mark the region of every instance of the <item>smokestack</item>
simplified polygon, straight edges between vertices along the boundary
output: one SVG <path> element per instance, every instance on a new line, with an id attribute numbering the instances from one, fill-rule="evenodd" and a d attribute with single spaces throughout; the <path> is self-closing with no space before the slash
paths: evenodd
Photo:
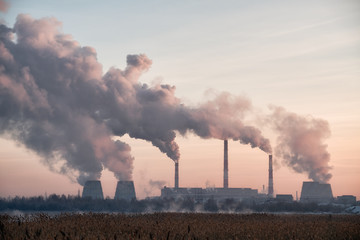
<path id="1" fill-rule="evenodd" d="M 269 155 L 269 180 L 268 191 L 268 195 L 269 197 L 273 197 L 274 190 L 273 189 L 273 175 L 272 160 L 272 155 Z"/>
<path id="2" fill-rule="evenodd" d="M 224 181 L 223 186 L 224 188 L 228 188 L 228 140 L 224 140 Z"/>
<path id="3" fill-rule="evenodd" d="M 179 164 L 177 159 L 175 162 L 175 188 L 179 188 Z"/>

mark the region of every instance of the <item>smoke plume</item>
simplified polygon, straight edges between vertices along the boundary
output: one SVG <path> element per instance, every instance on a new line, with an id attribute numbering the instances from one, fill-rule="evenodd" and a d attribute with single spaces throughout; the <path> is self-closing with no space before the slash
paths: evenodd
<path id="1" fill-rule="evenodd" d="M 166 185 L 166 181 L 156 180 L 154 180 L 150 179 L 149 182 L 149 186 L 150 184 L 151 188 L 161 189 L 162 188 Z"/>
<path id="2" fill-rule="evenodd" d="M 161 189 L 166 185 L 166 181 L 156 180 L 154 180 L 150 179 L 147 186 L 143 189 L 144 192 L 147 197 L 151 196 L 157 193 L 155 192 Z"/>
<path id="3" fill-rule="evenodd" d="M 96 60 L 96 54 L 93 48 L 82 47 L 68 35 L 61 34 L 58 29 L 61 25 L 56 19 L 52 18 L 36 20 L 27 15 L 19 15 L 13 30 L 3 25 L 0 28 L 0 97 L 0 133 L 21 143 L 43 157 L 45 163 L 49 165 L 53 170 L 66 174 L 72 178 L 76 177 L 78 182 L 82 184 L 89 179 L 98 179 L 104 166 L 113 172 L 121 180 L 131 178 L 132 166 L 132 158 L 130 154 L 130 146 L 122 142 L 111 140 L 111 131 L 104 122 L 99 121 L 91 115 L 96 115 L 96 109 L 104 105 L 97 99 L 104 99 L 107 88 L 101 80 L 102 76 L 102 67 Z M 17 37 L 17 42 L 13 42 L 13 32 Z"/>
<path id="4" fill-rule="evenodd" d="M 9 3 L 8 5 L 7 1 L 4 0 L 0 0 L 0 12 L 6 12 L 8 10 L 9 6 Z"/>
<path id="5" fill-rule="evenodd" d="M 275 129 L 279 134 L 278 139 L 278 144 L 275 149 L 276 156 L 281 157 L 284 161 L 284 163 L 299 173 L 306 173 L 310 179 L 320 182 L 327 182 L 332 176 L 329 172 L 331 168 L 329 165 L 330 155 L 327 150 L 327 146 L 322 142 L 331 135 L 328 122 L 324 120 L 311 117 L 303 117 L 294 113 L 288 112 L 284 109 L 280 107 L 272 107 L 273 112 L 270 117 Z"/>
<path id="6" fill-rule="evenodd" d="M 245 125 L 242 120 L 245 113 L 252 108 L 250 101 L 242 97 L 234 97 L 226 93 L 221 93 L 214 99 L 194 107 L 185 107 L 175 95 L 175 86 L 160 84 L 149 86 L 138 81 L 140 76 L 150 68 L 152 61 L 142 54 L 127 56 L 127 66 L 124 70 L 112 68 L 103 75 L 101 64 L 97 61 L 95 49 L 88 47 L 83 47 L 70 36 L 58 31 L 62 24 L 54 18 L 34 19 L 27 15 L 19 15 L 13 28 L 0 24 L 0 135 L 14 140 L 37 153 L 52 170 L 65 174 L 83 184 L 86 180 L 99 178 L 104 167 L 113 172 L 119 180 L 131 180 L 133 158 L 130 153 L 131 149 L 129 145 L 119 140 L 113 142 L 112 137 L 127 134 L 131 137 L 147 140 L 174 161 L 180 159 L 179 148 L 175 141 L 176 133 L 184 135 L 191 132 L 203 138 L 232 139 L 270 153 L 271 149 L 269 142 L 256 127 Z"/>

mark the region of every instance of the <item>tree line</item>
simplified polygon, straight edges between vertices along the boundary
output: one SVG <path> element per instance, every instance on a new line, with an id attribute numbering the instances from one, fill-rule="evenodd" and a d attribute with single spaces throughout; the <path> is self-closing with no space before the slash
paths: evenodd
<path id="1" fill-rule="evenodd" d="M 10 211 L 14 210 L 25 211 L 85 211 L 108 212 L 133 213 L 156 212 L 323 212 L 340 213 L 347 207 L 344 205 L 332 204 L 303 203 L 294 201 L 292 202 L 285 202 L 267 201 L 259 202 L 255 199 L 249 199 L 241 201 L 233 199 L 228 199 L 217 201 L 214 199 L 208 199 L 204 201 L 198 201 L 188 198 L 183 199 L 165 198 L 149 198 L 141 200 L 134 199 L 130 201 L 124 200 L 107 199 L 99 200 L 88 198 L 82 198 L 78 196 L 69 196 L 53 194 L 46 198 L 41 196 L 33 197 L 0 198 L 0 211 Z"/>

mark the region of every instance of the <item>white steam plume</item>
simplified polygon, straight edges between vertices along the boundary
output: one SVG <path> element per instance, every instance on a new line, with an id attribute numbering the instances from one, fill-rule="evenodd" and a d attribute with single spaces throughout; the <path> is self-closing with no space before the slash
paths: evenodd
<path id="1" fill-rule="evenodd" d="M 327 145 L 322 142 L 331 135 L 328 122 L 324 120 L 311 117 L 306 117 L 300 116 L 294 113 L 288 112 L 283 108 L 279 107 L 272 107 L 273 112 L 270 118 L 272 121 L 274 129 L 279 133 L 278 140 L 278 144 L 275 149 L 275 153 L 278 157 L 282 158 L 285 164 L 300 173 L 306 173 L 310 179 L 320 182 L 326 182 L 333 176 L 328 172 L 332 169 L 329 165 L 330 155 L 327 150 Z"/>
<path id="2" fill-rule="evenodd" d="M 131 137 L 147 140 L 176 162 L 179 158 L 179 148 L 175 141 L 176 133 L 184 134 L 192 132 L 203 138 L 234 139 L 254 147 L 258 147 L 266 152 L 271 152 L 270 143 L 256 127 L 244 125 L 241 118 L 251 107 L 249 100 L 241 97 L 233 97 L 224 92 L 214 99 L 196 107 L 185 107 L 175 95 L 175 87 L 168 85 L 151 86 L 137 82 L 142 73 L 148 70 L 152 62 L 144 55 L 128 55 L 126 70 L 112 68 L 103 76 L 101 64 L 97 62 L 95 49 L 88 47 L 83 47 L 70 36 L 59 32 L 61 23 L 52 17 L 36 20 L 27 15 L 19 15 L 13 29 L 0 24 L 0 135 L 10 137 L 42 156 L 50 167 L 62 163 L 58 171 L 76 178 L 81 185 L 88 179 L 98 179 L 104 167 L 112 171 L 119 180 L 131 180 L 133 158 L 130 153 L 130 146 L 120 141 L 113 141 L 112 136 L 122 136 L 127 133 Z M 14 43 L 14 33 L 18 39 Z"/>

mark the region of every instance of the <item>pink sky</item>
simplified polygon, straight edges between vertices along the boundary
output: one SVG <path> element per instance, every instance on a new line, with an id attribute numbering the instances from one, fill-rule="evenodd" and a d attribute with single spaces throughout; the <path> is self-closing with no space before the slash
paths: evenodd
<path id="1" fill-rule="evenodd" d="M 54 193 L 76 195 L 78 191 L 82 192 L 82 188 L 78 183 L 73 183 L 65 176 L 51 172 L 42 164 L 37 156 L 28 152 L 9 141 L 1 140 L 2 146 L 7 146 L 1 150 L 3 166 L 0 171 L 1 197 L 14 196 L 29 196 L 49 194 Z M 178 140 L 181 149 L 182 156 L 180 160 L 180 187 L 221 187 L 223 179 L 223 143 L 218 140 L 203 140 L 196 137 L 190 137 L 186 139 L 182 138 Z M 160 194 L 160 189 L 152 188 L 149 184 L 150 179 L 154 181 L 166 181 L 166 186 L 174 187 L 174 163 L 149 144 L 141 140 L 127 140 L 132 143 L 133 153 L 136 159 L 134 163 L 134 179 L 137 197 L 141 198 Z M 230 141 L 229 146 L 229 187 L 249 187 L 262 191 L 262 185 L 268 186 L 268 156 L 261 151 Z M 359 168 L 355 159 L 336 161 L 343 155 L 343 151 L 333 152 L 331 165 L 335 167 L 332 171 L 333 177 L 330 181 L 334 196 L 349 194 L 360 197 L 360 193 L 358 185 L 360 181 Z M 309 181 L 305 176 L 294 172 L 285 167 L 274 166 L 274 180 L 275 194 L 292 194 L 295 198 L 297 190 L 300 198 L 302 181 Z M 104 195 L 112 198 L 115 194 L 116 180 L 112 173 L 104 171 L 101 179 Z M 333 141 L 329 141 L 330 148 Z M 355 155 L 357 151 L 351 153 Z"/>
<path id="2" fill-rule="evenodd" d="M 0 23 L 13 28 L 18 14 L 27 13 L 28 19 L 41 19 L 49 16 L 51 24 L 44 21 L 38 24 L 45 30 L 37 40 L 39 49 L 45 46 L 54 50 L 59 57 L 65 57 L 69 52 L 57 45 L 56 31 L 63 33 L 61 41 L 75 40 L 74 50 L 80 45 L 88 55 L 80 61 L 95 67 L 81 73 L 99 79 L 112 67 L 126 69 L 126 54 L 145 53 L 153 63 L 148 72 L 140 77 L 139 82 L 150 86 L 168 84 L 176 86 L 175 96 L 186 106 L 195 106 L 217 93 L 225 91 L 234 96 L 244 96 L 252 102 L 254 117 L 270 113 L 268 105 L 282 106 L 288 111 L 304 117 L 321 119 L 328 122 L 331 135 L 323 140 L 329 154 L 332 177 L 330 181 L 334 196 L 347 194 L 356 195 L 360 200 L 360 94 L 360 53 L 359 49 L 360 35 L 358 28 L 360 6 L 358 1 L 322 1 L 302 3 L 290 3 L 286 1 L 250 3 L 242 1 L 230 1 L 227 5 L 214 1 L 202 1 L 172 4 L 161 1 L 143 3 L 124 3 L 120 1 L 111 1 L 106 5 L 96 0 L 86 5 L 66 0 L 47 4 L 40 0 L 11 2 L 7 11 L 1 10 Z M 0 196 L 29 196 L 49 194 L 77 194 L 81 186 L 67 177 L 49 170 L 38 155 L 11 140 L 5 134 L 0 137 Z M 223 143 L 219 140 L 202 139 L 191 133 L 184 137 L 177 134 L 176 140 L 180 148 L 180 186 L 191 187 L 222 186 L 223 152 Z M 149 181 L 165 181 L 167 186 L 174 186 L 174 162 L 148 142 L 131 138 L 126 135 L 118 139 L 130 145 L 134 161 L 133 177 L 138 198 L 143 198 L 149 195 L 159 195 L 161 191 L 150 186 Z M 263 185 L 267 185 L 268 156 L 264 151 L 229 140 L 229 187 L 249 187 L 261 190 Z M 306 174 L 296 173 L 275 157 L 277 164 L 274 170 L 274 193 L 300 194 L 302 182 L 309 180 Z M 87 134 L 103 139 L 93 142 L 98 148 L 97 156 L 103 164 L 115 172 L 124 167 L 113 159 L 124 157 L 119 152 L 103 149 L 112 144 L 102 144 L 110 139 L 103 128 L 92 128 Z M 45 93 L 34 88 L 35 99 L 30 100 L 24 91 L 11 78 L 2 77 L 0 84 L 20 100 L 25 106 L 33 100 L 41 105 L 42 109 L 47 109 Z M 112 172 L 104 170 L 101 179 L 105 196 L 113 197 L 117 181 Z M 276 146 L 278 134 L 265 126 L 264 119 L 246 119 L 244 123 L 253 123 L 262 130 L 263 136 L 270 139 L 272 146 Z M 23 70 L 21 77 L 28 79 L 27 86 L 36 86 L 31 84 L 31 71 Z M 27 27 L 24 32 L 30 36 L 37 30 Z M 136 79 L 138 72 L 133 68 L 132 76 L 126 79 Z M 143 67 L 151 64 L 143 57 Z M 78 126 L 94 126 L 94 122 Z M 104 157 L 108 152 L 115 153 L 110 157 Z M 0 51 L 1 57 L 7 57 L 4 51 Z M 57 30 L 53 28 L 53 24 L 60 26 Z M 3 64 L 0 60 L 0 71 Z"/>

